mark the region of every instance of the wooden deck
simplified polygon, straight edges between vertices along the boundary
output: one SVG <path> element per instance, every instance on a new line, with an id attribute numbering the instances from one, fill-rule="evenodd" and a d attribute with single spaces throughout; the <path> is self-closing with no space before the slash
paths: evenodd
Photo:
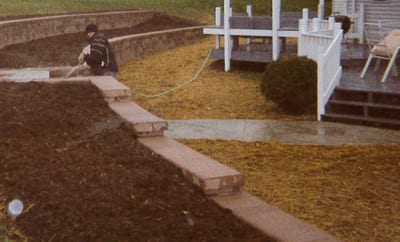
<path id="1" fill-rule="evenodd" d="M 396 94 L 400 94 L 400 75 L 396 77 L 391 75 L 389 77 L 387 81 L 383 83 L 380 81 L 384 72 L 384 68 L 386 63 L 382 62 L 381 67 L 378 71 L 374 72 L 374 66 L 371 66 L 367 73 L 366 77 L 363 79 L 360 78 L 360 74 L 365 60 L 360 60 L 352 62 L 354 63 L 351 66 L 347 65 L 343 67 L 343 73 L 342 77 L 340 81 L 339 88 L 343 89 L 354 90 L 360 90 L 381 93 Z"/>
<path id="2" fill-rule="evenodd" d="M 325 107 L 326 111 L 321 120 L 327 121 L 338 122 L 371 126 L 382 128 L 400 129 L 400 76 L 390 76 L 386 82 L 380 82 L 387 63 L 382 62 L 380 67 L 375 73 L 372 65 L 365 78 L 361 79 L 360 74 L 366 59 L 357 61 L 353 60 L 351 64 L 343 65 L 343 74 L 339 84 Z"/>
<path id="3" fill-rule="evenodd" d="M 267 63 L 272 62 L 272 45 L 267 39 L 266 42 L 253 43 L 250 45 L 245 45 L 233 46 L 231 59 L 234 61 L 257 62 L 258 63 Z M 293 44 L 281 44 L 282 48 L 281 55 L 296 55 L 297 51 L 297 45 Z M 213 49 L 210 57 L 214 59 L 223 60 L 224 58 L 224 48 L 220 48 L 218 49 Z"/>
<path id="4" fill-rule="evenodd" d="M 341 63 L 343 67 L 343 75 L 340 82 L 339 88 L 347 89 L 371 91 L 385 93 L 400 94 L 400 64 L 398 64 L 399 76 L 397 77 L 390 75 L 387 81 L 383 83 L 380 80 L 384 72 L 384 68 L 387 63 L 382 60 L 381 67 L 378 71 L 374 72 L 374 64 L 371 65 L 365 78 L 361 80 L 360 75 L 361 71 L 369 53 L 368 49 L 365 45 L 361 45 L 348 43 L 343 43 L 341 50 Z M 264 42 L 253 43 L 251 46 L 243 45 L 238 46 L 232 50 L 232 60 L 237 61 L 241 61 L 263 63 L 268 63 L 272 61 L 272 46 L 268 40 Z M 288 43 L 281 51 L 281 55 L 297 55 L 297 45 Z M 211 58 L 223 60 L 224 58 L 224 48 L 212 50 Z"/>
<path id="5" fill-rule="evenodd" d="M 270 39 L 260 38 L 253 38 L 253 41 L 251 45 L 246 44 L 246 45 L 233 46 L 232 53 L 232 60 L 239 61 L 258 62 L 263 63 L 267 63 L 272 62 L 272 44 Z M 361 62 L 356 64 L 358 65 L 363 64 L 367 57 L 369 52 L 367 46 L 363 45 L 359 45 L 344 43 L 342 46 L 341 51 L 342 65 L 346 66 L 347 65 L 351 66 L 354 65 L 354 62 Z M 281 37 L 281 55 L 297 55 L 297 44 L 287 42 L 285 37 Z M 211 57 L 213 59 L 224 60 L 224 49 L 222 46 L 221 48 L 212 50 Z"/>

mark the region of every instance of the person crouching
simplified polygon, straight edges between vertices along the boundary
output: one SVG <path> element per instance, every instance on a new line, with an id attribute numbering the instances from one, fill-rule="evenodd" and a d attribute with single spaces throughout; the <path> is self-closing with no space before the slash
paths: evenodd
<path id="1" fill-rule="evenodd" d="M 91 72 L 95 75 L 102 75 L 111 76 L 117 79 L 118 77 L 118 67 L 116 61 L 114 52 L 107 38 L 103 34 L 99 32 L 97 26 L 94 24 L 88 24 L 85 29 L 85 33 L 88 39 L 90 46 L 90 53 L 81 55 L 79 58 L 86 62 L 90 66 Z"/>

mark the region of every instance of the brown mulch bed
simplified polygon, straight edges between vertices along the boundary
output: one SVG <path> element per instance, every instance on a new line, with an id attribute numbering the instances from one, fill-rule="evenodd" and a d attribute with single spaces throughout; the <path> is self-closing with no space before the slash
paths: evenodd
<path id="1" fill-rule="evenodd" d="M 0 83 L 0 104 L 2 108 L 0 115 L 0 183 L 4 186 L 6 198 L 19 198 L 25 203 L 26 211 L 16 219 L 16 225 L 30 241 L 270 241 L 266 237 L 234 217 L 231 212 L 220 208 L 183 177 L 181 171 L 139 143 L 108 107 L 98 90 L 88 83 L 63 83 L 57 84 L 35 83 Z"/>

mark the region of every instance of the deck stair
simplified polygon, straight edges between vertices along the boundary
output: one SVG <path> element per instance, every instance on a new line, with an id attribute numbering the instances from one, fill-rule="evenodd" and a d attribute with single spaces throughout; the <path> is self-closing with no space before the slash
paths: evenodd
<path id="1" fill-rule="evenodd" d="M 326 107 L 326 113 L 323 115 L 322 120 L 371 126 L 396 129 L 400 129 L 400 93 L 381 90 L 366 90 L 350 88 L 343 86 L 337 86 Z"/>

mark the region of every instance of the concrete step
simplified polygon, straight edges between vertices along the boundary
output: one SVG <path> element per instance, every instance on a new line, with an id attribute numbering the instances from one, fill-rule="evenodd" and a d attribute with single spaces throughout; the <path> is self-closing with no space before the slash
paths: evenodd
<path id="1" fill-rule="evenodd" d="M 182 170 L 184 174 L 190 181 L 201 189 L 206 195 L 225 194 L 230 194 L 239 191 L 244 183 L 243 175 L 237 171 L 210 158 L 170 138 L 159 136 L 161 137 L 151 137 L 139 138 L 139 142 L 140 142 L 153 151 L 169 161 Z"/>

